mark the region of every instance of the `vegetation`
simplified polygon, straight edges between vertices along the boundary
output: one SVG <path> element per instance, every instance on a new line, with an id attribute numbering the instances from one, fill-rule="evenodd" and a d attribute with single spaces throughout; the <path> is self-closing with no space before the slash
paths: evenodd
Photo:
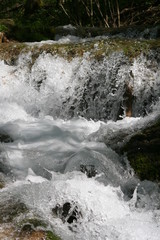
<path id="1" fill-rule="evenodd" d="M 130 1 L 124 0 L 51 0 L 0 0 L 1 9 L 0 14 L 0 19 L 14 19 L 15 25 L 10 26 L 12 29 L 11 33 L 9 30 L 9 37 L 23 41 L 23 40 L 30 41 L 54 38 L 54 28 L 57 26 L 70 24 L 81 27 L 104 27 L 108 29 L 111 28 L 124 27 L 132 25 L 153 25 L 160 24 L 160 18 L 159 14 L 160 10 L 160 4 L 158 0 L 132 0 Z"/>
<path id="2" fill-rule="evenodd" d="M 7 27 L 5 25 L 1 24 L 0 25 L 0 32 L 6 32 L 7 31 Z"/>
<path id="3" fill-rule="evenodd" d="M 49 231 L 47 231 L 46 234 L 46 240 L 60 240 L 60 237 L 55 235 L 53 232 Z"/>

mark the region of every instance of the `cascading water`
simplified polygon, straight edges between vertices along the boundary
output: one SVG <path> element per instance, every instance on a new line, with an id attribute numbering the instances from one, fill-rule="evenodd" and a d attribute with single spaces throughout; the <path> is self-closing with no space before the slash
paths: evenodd
<path id="1" fill-rule="evenodd" d="M 34 62 L 31 53 L 20 55 L 16 63 L 12 66 L 7 64 L 3 61 L 0 62 L 0 132 L 9 135 L 12 141 L 1 144 L 0 168 L 0 177 L 5 183 L 5 187 L 0 190 L 0 209 L 3 209 L 6 201 L 9 206 L 11 199 L 23 203 L 30 211 L 19 216 L 15 222 L 19 222 L 31 215 L 36 214 L 48 224 L 48 228 L 57 232 L 63 239 L 104 240 L 159 240 L 160 232 L 160 198 L 159 189 L 157 185 L 148 181 L 142 183 L 135 175 L 126 158 L 118 155 L 114 150 L 126 136 L 143 127 L 159 115 L 160 77 L 159 59 L 156 52 L 152 51 L 146 56 L 142 55 L 134 59 L 132 64 L 122 52 L 115 52 L 110 55 L 99 60 L 91 59 L 88 51 L 81 57 L 75 57 L 71 61 L 56 55 L 45 53 L 40 54 Z M 140 195 L 137 190 L 139 186 L 143 187 L 155 189 Z M 4 221 L 0 228 L 0 235 L 4 225 L 6 216 L 2 216 Z M 132 92 L 133 98 L 127 95 L 128 87 Z M 127 111 L 132 111 L 132 118 L 127 117 Z M 66 214 L 63 206 L 69 206 Z M 132 103 L 132 108 L 127 104 L 130 99 Z"/>

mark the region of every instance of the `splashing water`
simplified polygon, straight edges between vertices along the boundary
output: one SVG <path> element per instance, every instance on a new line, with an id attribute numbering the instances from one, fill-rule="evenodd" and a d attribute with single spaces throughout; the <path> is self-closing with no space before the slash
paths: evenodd
<path id="1" fill-rule="evenodd" d="M 147 204 L 147 197 L 145 198 L 147 207 L 143 208 L 137 206 L 138 199 L 137 188 L 140 182 L 135 175 L 126 159 L 122 159 L 114 150 L 114 139 L 129 132 L 131 133 L 147 124 L 157 116 L 159 109 L 158 101 L 159 91 L 155 91 L 156 104 L 152 107 L 148 105 L 146 109 L 152 109 L 152 113 L 146 117 L 128 118 L 123 115 L 124 119 L 115 122 L 111 120 L 107 122 L 90 120 L 89 115 L 74 113 L 73 118 L 66 119 L 69 114 L 69 107 L 75 100 L 80 101 L 80 92 L 86 87 L 85 83 L 90 77 L 94 80 L 101 75 L 104 79 L 109 91 L 113 90 L 110 82 L 114 77 L 114 73 L 108 77 L 116 67 L 118 72 L 112 94 L 106 93 L 107 102 L 114 101 L 109 110 L 113 119 L 117 111 L 119 98 L 123 92 L 123 83 L 131 70 L 135 77 L 130 79 L 135 96 L 145 101 L 146 93 L 142 94 L 145 86 L 147 93 L 157 87 L 159 83 L 159 73 L 152 70 L 145 70 L 147 60 L 143 60 L 142 56 L 129 67 L 126 62 L 120 69 L 112 56 L 112 62 L 104 61 L 101 66 L 94 65 L 86 58 L 76 58 L 69 62 L 65 59 L 47 54 L 40 55 L 30 69 L 31 54 L 20 56 L 16 66 L 8 66 L 1 60 L 0 65 L 0 131 L 4 131 L 15 141 L 1 144 L 1 155 L 0 162 L 5 169 L 2 175 L 6 182 L 6 186 L 0 190 L 0 206 L 4 200 L 17 198 L 26 205 L 30 210 L 35 212 L 44 219 L 46 223 L 60 235 L 62 239 L 101 240 L 159 240 L 160 232 L 160 213 L 158 209 L 160 197 L 151 205 Z M 69 222 L 64 214 L 55 214 L 53 210 L 58 206 L 63 207 L 68 202 L 71 206 L 72 212 L 76 213 L 76 221 Z M 136 117 L 141 110 L 136 105 L 135 113 Z M 149 79 L 147 83 L 143 83 L 143 77 Z M 68 104 L 68 108 L 63 109 L 64 104 Z M 97 118 L 94 106 L 90 111 L 94 110 Z M 87 116 L 88 120 L 81 116 Z M 154 83 L 152 78 L 157 79 Z M 98 90 L 102 93 L 100 86 Z M 104 74 L 104 68 L 107 73 Z"/>

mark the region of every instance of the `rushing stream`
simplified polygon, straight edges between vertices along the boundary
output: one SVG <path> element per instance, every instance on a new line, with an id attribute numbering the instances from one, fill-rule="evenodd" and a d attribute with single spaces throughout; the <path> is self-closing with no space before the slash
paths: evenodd
<path id="1" fill-rule="evenodd" d="M 160 193 L 157 185 L 148 181 L 141 182 L 135 175 L 126 158 L 117 154 L 114 150 L 114 145 L 121 144 L 121 140 L 127 133 L 131 134 L 135 131 L 142 128 L 159 115 L 160 79 L 160 71 L 158 59 L 153 57 L 153 51 L 148 58 L 141 55 L 131 65 L 123 54 L 114 52 L 110 57 L 104 58 L 101 62 L 97 62 L 93 59 L 89 60 L 89 53 L 85 53 L 83 57 L 76 57 L 69 61 L 59 56 L 43 53 L 32 63 L 32 53 L 20 55 L 15 65 L 8 65 L 5 61 L 0 61 L 0 133 L 7 134 L 13 141 L 0 144 L 0 177 L 5 183 L 5 187 L 0 190 L 0 207 L 15 200 L 25 204 L 30 212 L 21 216 L 15 221 L 20 221 L 25 217 L 36 214 L 48 224 L 48 228 L 55 231 L 64 240 L 160 240 Z M 132 107 L 132 117 L 126 117 L 126 111 L 125 94 L 126 84 L 131 86 L 134 97 Z M 66 214 L 63 206 L 69 206 Z M 2 223 L 0 230 L 4 227 Z"/>

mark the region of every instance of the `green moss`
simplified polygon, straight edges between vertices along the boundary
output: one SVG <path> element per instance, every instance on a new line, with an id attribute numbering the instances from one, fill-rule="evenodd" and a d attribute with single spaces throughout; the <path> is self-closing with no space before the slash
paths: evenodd
<path id="1" fill-rule="evenodd" d="M 157 171 L 157 167 L 155 167 L 155 165 L 152 160 L 152 156 L 148 155 L 150 154 L 145 154 L 141 152 L 138 154 L 136 154 L 136 157 L 129 157 L 131 165 L 134 169 L 138 176 L 143 180 L 148 179 L 153 181 L 153 180 L 157 179 L 158 176 L 159 178 L 159 171 Z M 154 160 L 155 162 L 155 159 Z"/>
<path id="2" fill-rule="evenodd" d="M 7 32 L 8 29 L 5 25 L 1 24 L 0 25 L 0 32 Z"/>
<path id="3" fill-rule="evenodd" d="M 76 57 L 82 57 L 84 53 L 89 52 L 90 59 L 95 59 L 99 61 L 105 57 L 108 56 L 114 52 L 122 52 L 132 61 L 136 57 L 142 53 L 146 54 L 152 49 L 156 49 L 156 50 L 160 49 L 160 40 L 152 40 L 140 41 L 130 40 L 111 39 L 107 39 L 103 40 L 94 40 L 87 42 L 83 43 L 55 44 L 44 44 L 41 46 L 30 46 L 23 43 L 14 43 L 2 44 L 0 50 L 0 59 L 17 59 L 18 55 L 23 52 L 23 53 L 32 52 L 33 63 L 39 55 L 43 52 L 49 53 L 53 55 L 57 55 L 66 59 L 69 61 Z"/>
<path id="4" fill-rule="evenodd" d="M 47 231 L 46 236 L 46 240 L 61 240 L 59 236 L 56 236 L 53 232 L 49 231 Z"/>
<path id="5" fill-rule="evenodd" d="M 130 161 L 132 166 L 137 174 L 140 178 L 140 179 L 145 180 L 145 179 L 153 181 L 159 181 L 160 179 L 160 175 L 159 171 L 160 167 L 160 162 L 156 154 L 148 154 L 140 153 L 136 155 L 136 158 L 130 158 Z"/>
<path id="6" fill-rule="evenodd" d="M 128 159 L 131 165 L 141 180 L 145 180 L 146 179 L 148 180 L 160 182 L 160 173 L 159 168 L 160 170 L 160 135 L 159 137 L 160 129 L 160 120 L 156 122 L 151 126 L 147 127 L 141 132 L 134 135 L 130 140 L 123 148 L 123 152 L 126 152 L 127 154 Z"/>

